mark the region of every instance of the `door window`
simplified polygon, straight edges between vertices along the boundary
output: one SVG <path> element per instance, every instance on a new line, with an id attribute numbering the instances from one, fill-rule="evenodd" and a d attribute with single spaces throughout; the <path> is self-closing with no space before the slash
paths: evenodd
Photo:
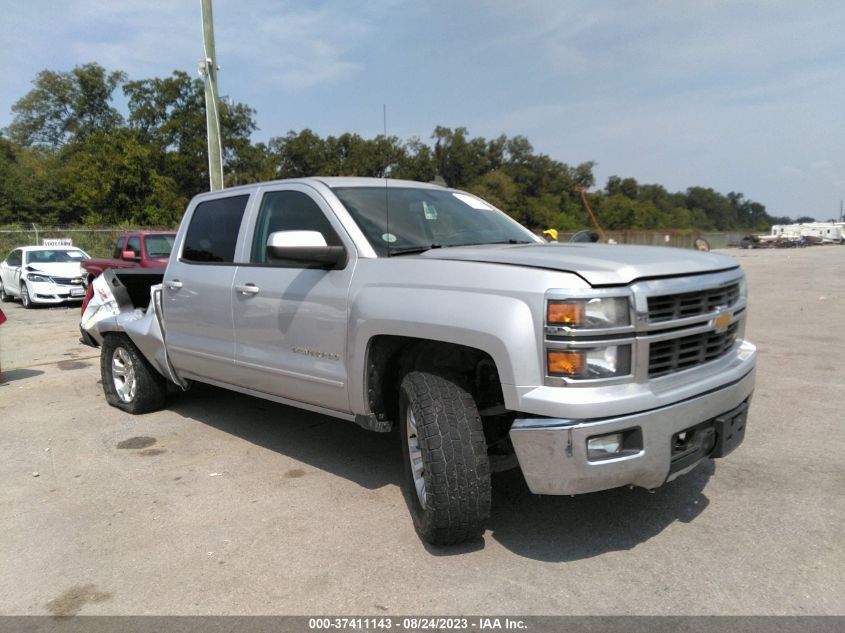
<path id="1" fill-rule="evenodd" d="M 198 204 L 193 213 L 182 252 L 182 259 L 189 262 L 208 263 L 233 263 L 240 226 L 249 196 L 242 196 L 233 196 L 211 200 Z"/>
<path id="2" fill-rule="evenodd" d="M 269 259 L 266 246 L 269 235 L 279 231 L 316 231 L 322 234 L 328 246 L 342 246 L 342 242 L 323 212 L 314 200 L 304 192 L 288 190 L 265 193 L 263 198 L 254 234 L 251 258 L 251 262 L 260 264 L 293 265 L 301 268 L 302 264 Z"/>
<path id="3" fill-rule="evenodd" d="M 140 238 L 136 236 L 134 237 L 130 237 L 127 241 L 126 250 L 133 252 L 133 253 L 136 258 L 141 255 L 140 246 Z"/>
<path id="4" fill-rule="evenodd" d="M 112 257 L 115 259 L 120 259 L 122 256 L 123 247 L 125 242 L 125 237 L 120 237 L 117 241 L 115 249 Z"/>
<path id="5" fill-rule="evenodd" d="M 7 265 L 11 267 L 17 267 L 21 266 L 21 250 L 15 250 L 10 253 L 7 259 Z"/>

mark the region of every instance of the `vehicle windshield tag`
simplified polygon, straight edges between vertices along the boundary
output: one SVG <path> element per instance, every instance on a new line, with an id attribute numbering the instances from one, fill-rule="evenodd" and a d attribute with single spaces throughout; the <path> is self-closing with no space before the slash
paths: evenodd
<path id="1" fill-rule="evenodd" d="M 437 220 L 438 214 L 435 206 L 425 201 L 422 202 L 424 213 L 426 220 Z"/>

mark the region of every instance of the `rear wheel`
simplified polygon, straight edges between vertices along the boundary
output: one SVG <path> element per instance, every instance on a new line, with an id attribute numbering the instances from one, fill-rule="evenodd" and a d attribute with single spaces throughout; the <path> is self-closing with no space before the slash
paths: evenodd
<path id="1" fill-rule="evenodd" d="M 123 334 L 110 334 L 105 337 L 101 351 L 101 372 L 103 388 L 107 402 L 111 405 L 133 414 L 138 414 L 158 410 L 164 406 L 165 401 L 167 381 L 153 368 L 127 336 Z"/>
<path id="2" fill-rule="evenodd" d="M 434 545 L 452 545 L 481 536 L 490 513 L 491 497 L 490 469 L 482 423 L 472 396 L 454 381 L 431 373 L 415 371 L 405 375 L 400 388 L 401 440 L 405 466 L 406 496 L 415 527 L 423 540 Z"/>

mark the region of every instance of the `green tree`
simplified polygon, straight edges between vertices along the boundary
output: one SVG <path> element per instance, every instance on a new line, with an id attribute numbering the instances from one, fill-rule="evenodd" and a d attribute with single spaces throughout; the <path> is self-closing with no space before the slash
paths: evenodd
<path id="1" fill-rule="evenodd" d="M 466 128 L 460 127 L 453 130 L 449 128 L 438 126 L 431 137 L 435 139 L 434 156 L 437 171 L 445 180 L 449 186 L 459 188 L 467 186 L 488 170 L 488 163 L 487 144 L 484 139 L 478 138 L 471 139 L 467 138 L 468 132 Z"/>
<path id="2" fill-rule="evenodd" d="M 429 146 L 421 142 L 419 138 L 413 137 L 403 145 L 401 154 L 391 176 L 396 178 L 427 182 L 433 181 L 436 175 L 436 167 L 432 150 Z"/>
<path id="3" fill-rule="evenodd" d="M 170 77 L 146 79 L 126 82 L 123 89 L 128 101 L 129 114 L 128 121 L 130 128 L 136 131 L 140 142 L 154 146 L 157 154 L 157 167 L 161 173 L 173 179 L 177 186 L 179 195 L 189 197 L 208 189 L 208 163 L 204 90 L 202 80 L 192 79 L 186 72 L 174 71 Z M 246 104 L 224 101 L 219 104 L 224 165 L 224 178 L 241 182 L 251 182 L 265 175 L 267 171 L 262 157 L 255 153 L 249 136 L 256 130 L 255 111 Z M 256 173 L 247 173 L 251 169 L 256 169 Z"/>
<path id="4" fill-rule="evenodd" d="M 173 225 L 179 220 L 187 202 L 186 198 L 178 194 L 173 180 L 157 173 L 155 152 L 148 146 L 141 143 L 132 131 L 124 129 L 108 133 L 103 132 L 92 135 L 83 142 L 67 149 L 63 154 L 61 167 L 56 175 L 58 183 L 64 194 L 65 205 L 59 221 L 63 223 L 77 222 L 94 225 Z"/>
<path id="5" fill-rule="evenodd" d="M 495 170 L 484 174 L 468 187 L 469 191 L 486 200 L 498 208 L 512 215 L 518 212 L 517 205 L 519 191 L 518 187 L 506 173 L 500 170 Z"/>
<path id="6" fill-rule="evenodd" d="M 610 230 L 622 230 L 640 228 L 637 226 L 636 202 L 621 194 L 613 194 L 615 195 L 605 196 L 596 201 L 597 205 L 591 203 L 597 216 L 599 222 L 603 228 Z"/>
<path id="7" fill-rule="evenodd" d="M 324 140 L 311 130 L 307 128 L 297 133 L 291 130 L 285 137 L 272 137 L 268 144 L 269 151 L 277 167 L 277 173 L 280 178 L 295 178 L 322 175 L 323 166 L 329 161 L 328 149 Z"/>
<path id="8" fill-rule="evenodd" d="M 110 132 L 122 124 L 123 118 L 111 104 L 114 90 L 127 78 L 123 71 L 109 72 L 97 63 L 90 63 L 75 67 L 71 72 L 60 72 L 45 70 L 39 72 L 33 83 L 35 87 L 11 107 L 14 117 L 8 129 L 8 134 L 12 140 L 24 146 L 46 146 L 54 149 L 99 132 Z"/>

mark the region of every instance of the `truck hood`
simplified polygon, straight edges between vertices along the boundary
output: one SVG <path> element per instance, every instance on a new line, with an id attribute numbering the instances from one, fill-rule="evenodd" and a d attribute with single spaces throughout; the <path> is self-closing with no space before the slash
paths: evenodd
<path id="1" fill-rule="evenodd" d="M 593 286 L 605 286 L 626 285 L 638 279 L 666 277 L 714 272 L 737 268 L 738 264 L 732 257 L 678 248 L 596 244 L 567 243 L 499 245 L 485 245 L 431 249 L 420 256 L 430 259 L 482 262 L 557 270 L 577 274 Z"/>
<path id="2" fill-rule="evenodd" d="M 39 263 L 31 264 L 26 267 L 26 272 L 40 273 L 51 277 L 70 278 L 76 278 L 81 276 L 81 266 L 79 262 L 64 262 L 60 263 Z"/>

